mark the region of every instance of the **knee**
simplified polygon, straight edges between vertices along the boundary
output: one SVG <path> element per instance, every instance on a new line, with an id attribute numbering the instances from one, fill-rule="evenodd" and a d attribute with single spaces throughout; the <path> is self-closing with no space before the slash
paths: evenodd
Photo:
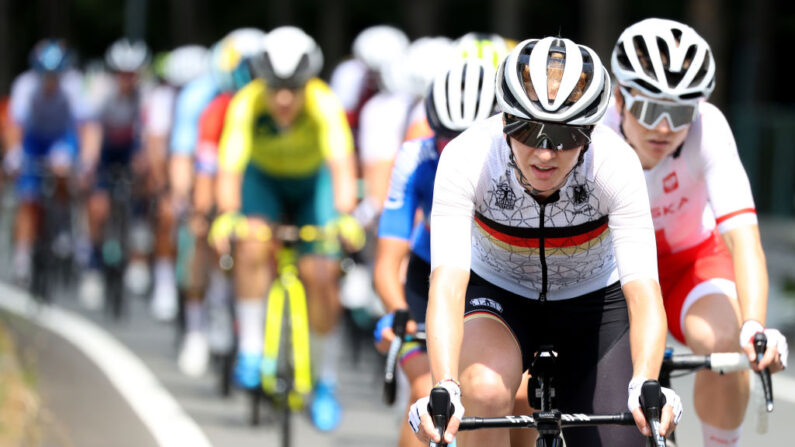
<path id="1" fill-rule="evenodd" d="M 465 408 L 479 416 L 503 416 L 509 414 L 513 408 L 513 401 L 515 390 L 511 389 L 502 376 L 496 371 L 481 364 L 476 364 L 468 367 L 461 376 L 462 384 L 462 398 Z"/>
<path id="2" fill-rule="evenodd" d="M 248 266 L 259 268 L 263 266 L 266 263 L 268 251 L 268 247 L 266 243 L 255 241 L 243 241 L 237 244 L 235 254 L 239 266 L 243 267 Z"/>
<path id="3" fill-rule="evenodd" d="M 730 324 L 712 325 L 703 327 L 698 331 L 692 334 L 688 343 L 693 351 L 698 354 L 703 354 L 719 352 L 735 352 L 740 349 L 739 342 L 739 330 L 733 322 Z"/>

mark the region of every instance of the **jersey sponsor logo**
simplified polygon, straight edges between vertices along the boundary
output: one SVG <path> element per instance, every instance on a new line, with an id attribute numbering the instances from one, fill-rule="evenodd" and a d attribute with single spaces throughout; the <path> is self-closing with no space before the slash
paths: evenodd
<path id="1" fill-rule="evenodd" d="M 651 211 L 653 219 L 657 219 L 662 217 L 674 215 L 684 208 L 689 201 L 686 197 L 681 197 L 679 201 L 659 206 L 652 207 Z"/>
<path id="2" fill-rule="evenodd" d="M 507 183 L 501 183 L 497 185 L 497 189 L 495 192 L 495 205 L 502 209 L 514 209 L 517 199 L 515 194 Z"/>
<path id="3" fill-rule="evenodd" d="M 479 298 L 474 298 L 470 300 L 470 304 L 475 307 L 487 307 L 493 309 L 499 313 L 503 313 L 503 308 L 500 304 L 493 300 L 485 297 Z"/>
<path id="4" fill-rule="evenodd" d="M 572 190 L 571 195 L 572 195 L 571 199 L 575 205 L 581 205 L 587 201 L 589 196 L 589 192 L 585 185 L 576 185 Z"/>
<path id="5" fill-rule="evenodd" d="M 666 176 L 663 180 L 663 188 L 665 193 L 669 193 L 677 189 L 679 185 L 678 184 L 678 179 L 675 171 Z"/>

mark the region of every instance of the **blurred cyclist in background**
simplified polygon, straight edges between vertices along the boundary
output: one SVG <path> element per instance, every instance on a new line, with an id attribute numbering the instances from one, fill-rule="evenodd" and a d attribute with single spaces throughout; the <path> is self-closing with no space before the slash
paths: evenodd
<path id="1" fill-rule="evenodd" d="M 297 27 L 281 27 L 267 33 L 263 51 L 252 59 L 252 68 L 258 78 L 239 91 L 230 104 L 219 150 L 219 167 L 217 204 L 220 215 L 214 221 L 210 239 L 219 252 L 229 252 L 229 230 L 244 215 L 252 236 L 269 223 L 277 223 L 290 216 L 289 223 L 325 226 L 337 219 L 338 213 L 350 213 L 356 205 L 355 163 L 352 138 L 343 107 L 328 86 L 316 77 L 322 67 L 322 52 L 313 39 Z M 328 243 L 311 243 L 300 245 L 299 273 L 307 289 L 309 321 L 313 334 L 311 345 L 315 353 L 317 378 L 311 410 L 313 421 L 320 430 L 331 430 L 340 423 L 341 409 L 336 397 L 336 363 L 340 347 L 337 324 L 341 310 L 338 293 L 339 253 L 328 252 Z M 253 238 L 237 241 L 235 248 L 235 277 L 239 339 L 235 378 L 242 387 L 253 388 L 259 385 L 263 338 L 264 295 L 275 274 L 272 262 L 274 243 Z"/>
<path id="2" fill-rule="evenodd" d="M 16 187 L 20 203 L 16 218 L 15 235 L 16 244 L 13 259 L 13 276 L 18 283 L 27 285 L 31 277 L 32 248 L 37 236 L 39 205 L 44 169 L 48 170 L 59 179 L 59 195 L 65 193 L 64 182 L 71 174 L 77 158 L 79 141 L 86 146 L 98 146 L 98 127 L 91 119 L 91 112 L 82 96 L 80 74 L 71 68 L 73 57 L 63 41 L 54 39 L 45 39 L 36 44 L 30 55 L 31 69 L 18 76 L 12 86 L 10 103 L 11 117 L 9 142 L 11 146 L 4 160 L 8 169 L 18 176 Z M 98 151 L 93 147 L 89 152 Z"/>
<path id="3" fill-rule="evenodd" d="M 101 149 L 99 154 L 84 154 L 82 172 L 93 180 L 87 206 L 89 237 L 91 245 L 89 262 L 81 280 L 79 297 L 86 308 L 97 309 L 102 306 L 104 298 L 103 278 L 101 271 L 104 265 L 102 250 L 104 226 L 109 216 L 111 199 L 109 192 L 115 169 L 127 169 L 131 175 L 134 169 L 133 158 L 137 157 L 141 143 L 141 102 L 139 84 L 139 74 L 147 67 L 150 60 L 149 49 L 143 41 L 133 41 L 123 38 L 113 43 L 106 52 L 105 61 L 108 70 L 113 74 L 111 90 L 100 106 L 98 118 L 101 125 Z M 143 166 L 138 163 L 138 172 Z"/>
<path id="4" fill-rule="evenodd" d="M 430 270 L 430 216 L 435 175 L 440 154 L 447 143 L 473 123 L 491 116 L 495 110 L 495 70 L 491 64 L 486 64 L 476 59 L 455 61 L 448 71 L 440 73 L 434 80 L 424 101 L 429 122 L 434 136 L 409 141 L 403 144 L 397 155 L 391 177 L 389 194 L 380 218 L 378 243 L 374 279 L 377 290 L 388 313 L 377 323 L 375 335 L 377 346 L 381 352 L 386 352 L 393 338 L 392 325 L 395 310 L 408 309 L 413 322 L 409 332 L 414 333 L 416 328 L 424 331 L 425 311 L 427 306 Z M 429 393 L 433 385 L 425 346 L 419 342 L 411 341 L 404 344 L 400 357 L 401 366 L 409 379 L 411 389 L 409 402 L 413 402 Z M 399 446 L 403 447 L 424 445 L 414 437 L 405 420 L 401 427 Z M 407 256 L 409 260 L 404 286 L 402 275 L 402 266 Z M 422 209 L 423 221 L 415 226 L 415 216 L 418 209 Z"/>
<path id="5" fill-rule="evenodd" d="M 155 234 L 155 248 L 154 285 L 151 303 L 151 313 L 157 321 L 172 321 L 178 313 L 178 301 L 175 262 L 176 251 L 175 242 L 178 218 L 186 212 L 189 202 L 192 178 L 193 160 L 192 156 L 196 141 L 198 117 L 203 109 L 216 93 L 214 81 L 209 73 L 209 54 L 206 48 L 198 45 L 188 45 L 173 50 L 166 61 L 165 76 L 168 83 L 180 89 L 175 104 L 173 125 L 169 142 L 170 152 L 168 159 L 168 181 L 158 200 L 157 211 L 158 216 Z"/>
<path id="6" fill-rule="evenodd" d="M 232 323 L 227 315 L 228 280 L 207 245 L 207 234 L 215 212 L 215 178 L 218 167 L 218 146 L 224 126 L 227 109 L 234 93 L 252 80 L 249 58 L 261 51 L 265 36 L 263 31 L 252 28 L 243 28 L 231 32 L 212 47 L 210 71 L 214 84 L 215 95 L 200 112 L 197 124 L 197 132 L 193 157 L 194 176 L 189 223 L 191 234 L 190 256 L 185 287 L 185 334 L 178 361 L 181 371 L 190 376 L 200 376 L 206 369 L 210 351 L 220 354 L 228 352 L 232 345 Z M 198 100 L 192 106 L 197 108 L 201 105 Z M 203 306 L 205 291 L 208 302 Z M 199 80 L 189 84 L 185 91 L 192 85 Z M 185 156 L 181 154 L 174 158 Z"/>

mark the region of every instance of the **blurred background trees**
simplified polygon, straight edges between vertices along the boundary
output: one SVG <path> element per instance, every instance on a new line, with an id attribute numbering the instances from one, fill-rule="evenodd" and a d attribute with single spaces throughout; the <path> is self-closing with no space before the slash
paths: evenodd
<path id="1" fill-rule="evenodd" d="M 659 1 L 595 0 L 262 0 L 255 2 L 244 0 L 0 0 L 0 95 L 6 95 L 14 76 L 26 68 L 28 51 L 38 39 L 50 36 L 66 38 L 78 53 L 81 62 L 101 57 L 108 44 L 122 35 L 144 38 L 155 51 L 167 50 L 181 44 L 194 43 L 209 45 L 234 27 L 253 26 L 268 30 L 285 23 L 300 26 L 316 38 L 325 52 L 325 73 L 350 52 L 350 44 L 357 32 L 369 25 L 387 23 L 402 28 L 413 38 L 425 35 L 443 35 L 455 37 L 472 30 L 495 32 L 516 40 L 557 34 L 593 47 L 607 63 L 615 40 L 626 26 L 643 18 L 656 16 L 680 20 L 691 25 L 711 43 L 718 64 L 717 87 L 711 99 L 726 113 L 731 122 L 752 181 L 760 210 L 781 214 L 793 214 L 795 151 L 795 89 L 786 68 L 795 45 L 795 2 L 780 0 L 667 0 Z"/>

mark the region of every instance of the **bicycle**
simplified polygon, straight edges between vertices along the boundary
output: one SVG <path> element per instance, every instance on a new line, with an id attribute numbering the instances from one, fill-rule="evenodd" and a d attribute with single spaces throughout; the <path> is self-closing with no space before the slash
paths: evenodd
<path id="1" fill-rule="evenodd" d="M 707 369 L 720 374 L 750 369 L 751 364 L 746 354 L 737 352 L 727 353 L 714 353 L 706 355 L 684 354 L 673 354 L 673 349 L 668 348 L 665 353 L 659 379 L 662 386 L 671 388 L 671 379 L 679 377 L 703 369 Z M 767 368 L 757 373 L 761 380 L 765 403 L 765 413 L 773 412 L 773 398 L 772 381 L 770 372 Z M 754 337 L 754 348 L 759 363 L 766 349 L 767 341 L 766 336 L 762 333 L 757 333 Z M 668 447 L 676 447 L 675 432 L 668 437 Z M 673 375 L 675 371 L 685 371 L 681 374 Z"/>
<path id="2" fill-rule="evenodd" d="M 470 430 L 500 428 L 535 428 L 538 432 L 537 447 L 563 447 L 563 440 L 561 434 L 562 428 L 605 425 L 636 425 L 631 412 L 597 415 L 562 413 L 554 407 L 553 400 L 556 394 L 554 386 L 555 354 L 551 346 L 542 346 L 535 354 L 530 367 L 531 380 L 528 384 L 528 400 L 532 408 L 539 408 L 531 415 L 508 416 L 491 418 L 471 417 L 463 417 L 458 430 Z M 654 380 L 648 380 L 641 386 L 640 403 L 649 424 L 651 432 L 647 445 L 658 447 L 665 447 L 665 438 L 659 434 L 660 419 L 665 402 L 660 383 Z M 453 412 L 448 391 L 441 387 L 435 387 L 430 393 L 429 411 L 438 434 L 442 439 L 449 419 Z M 444 447 L 449 445 L 443 442 L 435 443 L 431 440 L 430 447 Z"/>
<path id="3" fill-rule="evenodd" d="M 132 188 L 131 173 L 128 167 L 121 165 L 112 165 L 108 170 L 110 205 L 110 213 L 104 229 L 102 249 L 101 248 L 103 272 L 107 297 L 106 306 L 106 312 L 115 320 L 120 319 L 124 310 L 124 287 L 123 276 L 127 265 L 129 251 L 128 236 L 132 212 L 131 206 L 132 194 Z"/>

